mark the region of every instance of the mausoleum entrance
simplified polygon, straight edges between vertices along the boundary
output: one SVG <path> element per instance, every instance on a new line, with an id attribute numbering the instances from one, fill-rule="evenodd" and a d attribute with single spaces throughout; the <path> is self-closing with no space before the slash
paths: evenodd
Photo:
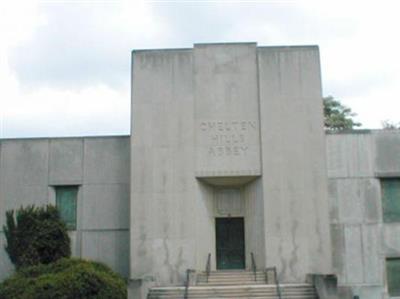
<path id="1" fill-rule="evenodd" d="M 215 224 L 216 238 L 216 262 L 217 270 L 236 269 L 245 269 L 245 258 L 244 217 L 229 217 L 227 218 L 216 218 Z"/>
<path id="2" fill-rule="evenodd" d="M 204 208 L 200 210 L 202 213 L 198 223 L 199 244 L 197 248 L 197 264 L 196 266 L 198 270 L 204 269 L 204 265 L 210 263 L 212 270 L 238 270 L 251 269 L 253 255 L 258 266 L 264 267 L 265 263 L 264 246 L 264 208 L 262 200 L 261 180 L 257 177 L 250 181 L 250 177 L 232 176 L 233 177 L 210 178 L 198 180 L 199 185 L 201 192 L 201 202 Z"/>

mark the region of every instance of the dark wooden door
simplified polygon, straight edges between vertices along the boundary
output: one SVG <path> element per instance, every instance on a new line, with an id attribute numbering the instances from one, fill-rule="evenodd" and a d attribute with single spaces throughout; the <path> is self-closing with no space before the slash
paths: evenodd
<path id="1" fill-rule="evenodd" d="M 244 218 L 216 218 L 216 245 L 217 269 L 245 269 L 245 254 L 244 231 Z"/>

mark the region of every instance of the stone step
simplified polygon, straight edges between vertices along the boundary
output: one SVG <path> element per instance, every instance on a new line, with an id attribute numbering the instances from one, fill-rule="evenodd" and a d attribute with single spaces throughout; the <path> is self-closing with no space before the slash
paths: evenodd
<path id="1" fill-rule="evenodd" d="M 217 299 L 221 298 L 240 299 L 246 298 L 249 299 L 253 298 L 260 299 L 318 299 L 318 297 L 313 295 L 299 295 L 281 296 L 281 298 L 280 298 L 276 295 L 267 296 L 253 297 L 246 296 L 240 297 L 235 296 L 221 297 L 216 296 L 200 297 L 190 295 L 189 294 L 188 299 Z M 177 296 L 166 297 L 162 296 L 152 297 L 147 297 L 150 299 L 179 299 L 184 298 L 184 294 Z"/>
<path id="2" fill-rule="evenodd" d="M 235 282 L 199 282 L 195 285 L 200 286 L 223 286 L 238 285 L 261 285 L 265 284 L 265 282 L 259 281 L 253 281 L 251 282 L 239 282 L 241 283 Z"/>
<path id="3" fill-rule="evenodd" d="M 245 288 L 241 290 L 236 289 L 232 290 L 218 290 L 214 289 L 202 290 L 194 290 L 193 288 L 189 288 L 189 293 L 198 295 L 203 294 L 211 294 L 209 293 L 226 295 L 229 294 L 246 294 L 246 295 L 250 294 L 254 295 L 259 294 L 267 294 L 265 295 L 271 294 L 275 295 L 277 291 L 276 288 L 272 290 L 249 290 Z M 296 290 L 286 291 L 281 289 L 281 294 L 285 295 L 294 294 L 315 294 L 315 290 L 311 289 Z M 180 294 L 184 292 L 184 289 L 178 290 L 154 290 L 153 288 L 152 293 L 155 294 Z"/>
<path id="4" fill-rule="evenodd" d="M 236 280 L 260 280 L 265 281 L 265 277 L 264 276 L 260 276 L 254 277 L 255 276 L 243 277 L 214 277 L 210 276 L 212 277 L 208 277 L 208 281 L 217 281 Z M 207 277 L 199 277 L 198 276 L 197 281 L 206 281 L 207 279 Z"/>
<path id="5" fill-rule="evenodd" d="M 258 280 L 250 279 L 225 279 L 227 280 L 219 279 L 209 279 L 208 281 L 204 280 L 205 281 L 199 280 L 198 280 L 196 285 L 243 285 L 262 284 L 266 284 L 265 280 L 263 279 L 256 279 Z"/>
<path id="6" fill-rule="evenodd" d="M 260 278 L 263 277 L 265 278 L 265 275 L 261 274 L 254 275 L 252 274 L 250 275 L 212 275 L 208 276 L 209 278 L 249 278 L 260 277 Z M 207 276 L 205 275 L 199 274 L 198 273 L 198 277 L 207 277 Z"/>
<path id="7" fill-rule="evenodd" d="M 228 298 L 242 298 L 240 299 L 247 298 L 249 299 L 254 298 L 259 299 L 264 298 L 275 299 L 317 299 L 317 296 L 314 294 L 282 294 L 280 298 L 278 295 L 274 294 L 229 294 L 225 295 L 221 294 L 204 294 L 202 295 L 189 293 L 188 298 L 193 299 Z M 154 294 L 149 295 L 148 299 L 171 299 L 184 298 L 184 292 L 179 294 L 169 294 L 171 295 L 163 294 L 158 295 Z"/>
<path id="8" fill-rule="evenodd" d="M 264 271 L 257 271 L 255 276 L 253 271 L 237 270 L 230 270 L 228 271 L 212 271 L 209 276 L 207 281 L 207 276 L 205 272 L 203 272 L 197 275 L 197 285 L 208 285 L 213 286 L 222 285 L 241 285 L 262 284 L 266 284 L 266 277 Z"/>
<path id="9" fill-rule="evenodd" d="M 249 297 L 276 296 L 277 292 L 276 291 L 272 292 L 266 292 L 258 291 L 260 292 L 237 291 L 231 292 L 225 291 L 217 292 L 213 291 L 195 292 L 189 289 L 189 293 L 191 296 L 202 297 L 216 296 L 225 297 L 229 297 L 233 296 L 238 297 Z M 311 290 L 309 291 L 285 292 L 281 292 L 282 297 L 289 296 L 314 296 L 315 292 Z M 156 292 L 152 292 L 151 295 L 154 296 L 163 296 L 163 298 L 167 296 L 171 297 L 184 294 L 184 290 L 177 292 L 170 291 Z"/>
<path id="10" fill-rule="evenodd" d="M 282 296 L 279 298 L 280 297 L 276 295 L 260 296 L 247 296 L 249 295 L 241 296 L 232 296 L 232 295 L 225 297 L 227 296 L 218 296 L 212 295 L 204 297 L 195 296 L 191 294 L 188 297 L 188 299 L 217 299 L 221 298 L 240 299 L 246 298 L 251 299 L 251 298 L 262 299 L 317 299 L 319 298 L 315 295 L 294 295 Z M 168 297 L 164 296 L 151 296 L 147 298 L 151 299 L 179 299 L 184 298 L 184 294 L 179 294 L 181 295 L 176 295 Z"/>
<path id="11" fill-rule="evenodd" d="M 250 271 L 218 271 L 214 272 L 211 272 L 209 276 L 210 277 L 237 277 L 254 276 L 254 272 Z M 256 274 L 258 276 L 265 276 L 265 273 L 261 271 L 257 271 Z M 197 275 L 203 276 L 207 276 L 205 272 L 201 272 Z"/>
<path id="12" fill-rule="evenodd" d="M 189 288 L 189 298 L 193 299 L 200 298 L 258 298 L 256 299 L 267 298 L 272 299 L 277 298 L 276 285 L 238 285 L 234 286 L 195 286 Z M 281 286 L 282 299 L 315 299 L 316 295 L 313 286 L 306 284 L 286 284 Z M 185 290 L 185 287 L 167 287 L 163 288 L 152 288 L 149 294 L 149 299 L 162 299 L 183 298 Z"/>
<path id="13" fill-rule="evenodd" d="M 242 273 L 210 273 L 209 277 L 254 277 L 254 273 L 250 272 L 246 272 Z M 257 272 L 256 275 L 259 276 L 265 276 L 265 274 L 261 272 Z M 202 276 L 206 276 L 206 274 L 204 273 L 200 273 L 197 275 Z"/>
<path id="14" fill-rule="evenodd" d="M 251 270 L 216 270 L 214 271 L 210 271 L 210 274 L 213 275 L 220 275 L 229 274 L 233 275 L 238 274 L 251 274 L 255 273 Z M 255 272 L 259 274 L 264 274 L 264 271 L 258 270 Z M 205 272 L 201 272 L 199 273 L 206 274 L 206 272 Z"/>
<path id="15" fill-rule="evenodd" d="M 190 292 L 188 297 L 193 298 L 260 298 L 260 297 L 264 298 L 268 297 L 269 298 L 274 298 L 278 297 L 276 293 L 267 294 L 263 294 L 237 293 L 217 294 L 213 293 L 195 294 Z M 184 297 L 184 292 L 179 293 L 161 294 L 150 294 L 148 298 L 151 299 L 159 299 L 176 298 L 180 298 Z M 295 297 L 315 298 L 317 296 L 313 293 L 295 293 L 291 294 L 281 294 L 281 298 L 283 299 Z"/>

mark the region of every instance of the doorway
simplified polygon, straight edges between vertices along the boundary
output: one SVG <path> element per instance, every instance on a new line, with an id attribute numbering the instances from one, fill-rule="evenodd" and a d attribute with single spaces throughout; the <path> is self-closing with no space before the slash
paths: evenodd
<path id="1" fill-rule="evenodd" d="M 235 269 L 245 269 L 245 249 L 244 222 L 244 217 L 230 217 L 228 218 L 216 218 L 216 255 L 217 261 L 216 265 L 218 270 Z"/>

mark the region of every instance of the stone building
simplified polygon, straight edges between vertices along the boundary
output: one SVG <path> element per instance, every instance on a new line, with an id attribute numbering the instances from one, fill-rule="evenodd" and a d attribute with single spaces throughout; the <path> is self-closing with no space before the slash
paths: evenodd
<path id="1" fill-rule="evenodd" d="M 306 286 L 307 277 L 337 277 L 339 298 L 388 298 L 400 295 L 400 133 L 396 131 L 365 130 L 326 135 L 323 128 L 321 80 L 318 46 L 277 47 L 259 47 L 254 43 L 229 44 L 197 44 L 191 49 L 151 50 L 132 51 L 132 136 L 0 140 L 0 224 L 4 224 L 5 210 L 28 204 L 57 203 L 70 228 L 74 255 L 102 261 L 129 279 L 130 298 L 144 298 L 150 288 L 154 299 L 168 291 L 183 292 L 182 288 L 159 288 L 171 286 L 181 286 L 186 282 L 186 269 L 197 270 L 199 281 L 208 264 L 211 271 L 210 280 L 238 274 L 236 284 L 245 285 L 254 265 L 261 270 L 275 265 L 283 294 L 289 286 Z M 13 270 L 5 251 L 0 249 L 0 279 L 4 278 Z M 215 292 L 220 288 L 203 282 L 198 284 Z M 263 291 L 264 283 L 260 281 L 251 290 Z M 314 298 L 305 291 L 302 298 Z M 188 288 L 196 293 L 201 286 Z M 320 297 L 326 298 L 317 287 Z"/>

